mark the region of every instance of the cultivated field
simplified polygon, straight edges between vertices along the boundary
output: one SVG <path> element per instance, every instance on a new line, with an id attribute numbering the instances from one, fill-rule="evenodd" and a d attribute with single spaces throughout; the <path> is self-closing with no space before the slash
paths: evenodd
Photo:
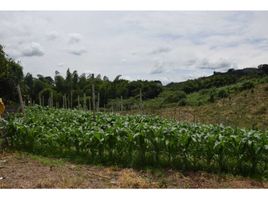
<path id="1" fill-rule="evenodd" d="M 36 107 L 27 107 L 25 115 L 10 116 L 8 120 L 7 129 L 7 139 L 12 148 L 38 154 L 62 158 L 68 158 L 71 160 L 79 160 L 85 163 L 91 163 L 109 165 L 116 165 L 124 167 L 131 167 L 142 168 L 146 167 L 167 168 L 186 170 L 201 170 L 209 172 L 225 173 L 229 173 L 263 178 L 267 177 L 268 149 L 268 133 L 264 131 L 251 130 L 234 128 L 217 125 L 205 125 L 193 123 L 180 123 L 158 117 L 137 115 L 129 115 L 125 116 L 108 113 L 97 113 L 95 117 L 92 113 L 78 110 L 71 110 Z"/>

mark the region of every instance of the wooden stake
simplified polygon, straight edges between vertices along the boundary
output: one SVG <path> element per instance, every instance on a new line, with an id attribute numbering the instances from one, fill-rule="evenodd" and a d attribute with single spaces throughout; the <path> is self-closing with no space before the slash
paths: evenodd
<path id="1" fill-rule="evenodd" d="M 123 97 L 121 95 L 120 102 L 120 110 L 122 113 L 123 109 Z"/>
<path id="2" fill-rule="evenodd" d="M 24 105 L 21 93 L 20 85 L 18 83 L 17 88 L 17 89 L 19 97 L 21 111 L 24 113 Z"/>
<path id="3" fill-rule="evenodd" d="M 39 93 L 38 97 L 39 95 L 39 105 L 42 106 L 42 104 L 41 95 Z"/>
<path id="4" fill-rule="evenodd" d="M 46 105 L 45 104 L 44 96 L 42 96 L 42 106 Z"/>
<path id="5" fill-rule="evenodd" d="M 51 99 L 49 95 L 48 100 L 48 107 L 51 107 Z"/>
<path id="6" fill-rule="evenodd" d="M 30 106 L 33 106 L 33 103 L 31 98 L 30 97 L 29 102 Z"/>
<path id="7" fill-rule="evenodd" d="M 62 108 L 64 108 L 64 94 L 62 97 Z"/>
<path id="8" fill-rule="evenodd" d="M 93 83 L 92 86 L 92 99 L 93 113 L 93 117 L 95 121 L 95 113 L 96 109 L 95 104 L 95 87 Z"/>
<path id="9" fill-rule="evenodd" d="M 143 108 L 142 101 L 142 90 L 140 88 L 140 96 L 139 94 L 140 98 L 140 111 L 142 111 L 142 106 Z"/>
<path id="10" fill-rule="evenodd" d="M 51 107 L 53 107 L 53 92 L 51 90 Z"/>
<path id="11" fill-rule="evenodd" d="M 83 97 L 83 106 L 84 110 L 87 110 L 86 99 L 86 94 L 84 92 Z"/>
<path id="12" fill-rule="evenodd" d="M 69 100 L 69 96 L 67 95 L 66 99 L 67 109 L 69 109 L 69 102 L 70 104 Z"/>
<path id="13" fill-rule="evenodd" d="M 71 110 L 73 107 L 73 90 L 71 90 L 71 98 L 70 103 L 71 101 L 70 106 Z"/>
<path id="14" fill-rule="evenodd" d="M 91 98 L 89 96 L 89 112 L 91 109 Z"/>
<path id="15" fill-rule="evenodd" d="M 78 101 L 77 99 L 78 103 L 77 106 L 79 110 L 80 108 L 80 95 L 78 95 Z"/>
<path id="16" fill-rule="evenodd" d="M 100 98 L 100 93 L 98 91 L 97 102 L 97 112 L 99 112 Z"/>

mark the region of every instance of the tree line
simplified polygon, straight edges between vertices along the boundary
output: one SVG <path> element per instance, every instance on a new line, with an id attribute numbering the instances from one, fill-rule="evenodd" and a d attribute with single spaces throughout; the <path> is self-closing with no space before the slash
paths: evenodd
<path id="1" fill-rule="evenodd" d="M 15 85 L 20 84 L 22 95 L 26 104 L 31 104 L 33 103 L 48 106 L 53 102 L 54 106 L 62 107 L 67 106 L 70 108 L 75 108 L 81 106 L 86 102 L 87 109 L 92 106 L 92 85 L 94 85 L 96 100 L 99 107 L 111 107 L 113 102 L 117 102 L 123 99 L 131 99 L 133 104 L 139 101 L 141 97 L 145 100 L 157 97 L 162 92 L 163 87 L 160 81 L 150 81 L 144 80 L 130 81 L 121 78 L 121 75 L 116 76 L 114 80 L 111 80 L 106 76 L 91 74 L 86 74 L 84 73 L 79 75 L 76 70 L 73 71 L 67 70 L 65 75 L 60 74 L 58 71 L 55 71 L 54 77 L 39 74 L 35 78 L 31 73 L 23 74 L 23 69 L 19 62 L 17 62 L 10 58 L 5 53 L 3 48 L 0 44 L 0 96 L 6 101 L 10 103 L 18 102 L 18 99 Z"/>
<path id="2" fill-rule="evenodd" d="M 153 100 L 144 102 L 146 107 L 160 107 L 164 105 L 168 105 L 174 103 L 179 106 L 192 105 L 200 105 L 204 102 L 213 102 L 218 98 L 224 98 L 229 96 L 230 92 L 236 93 L 247 88 L 252 88 L 254 85 L 252 81 L 266 79 L 268 74 L 268 65 L 264 64 L 260 65 L 256 68 L 247 68 L 236 70 L 231 68 L 226 72 L 214 72 L 213 75 L 185 81 L 177 83 L 172 82 L 165 86 L 159 81 L 138 80 L 134 81 L 125 80 L 119 75 L 112 80 L 105 76 L 98 74 L 79 74 L 76 70 L 72 71 L 68 69 L 65 74 L 61 74 L 56 70 L 53 77 L 49 76 L 45 76 L 40 74 L 35 77 L 29 73 L 24 76 L 22 65 L 6 55 L 2 46 L 0 44 L 0 96 L 6 102 L 10 104 L 18 101 L 18 93 L 16 89 L 16 85 L 20 85 L 24 101 L 28 104 L 39 104 L 45 106 L 52 106 L 74 108 L 84 107 L 91 109 L 94 105 L 98 108 L 108 108 L 120 110 L 125 109 L 140 108 L 142 100 Z M 190 95 L 197 92 L 201 94 L 195 98 L 191 98 Z M 227 86 L 229 87 L 219 90 L 216 88 L 221 88 Z M 94 90 L 94 101 L 93 98 L 93 88 Z M 229 91 L 230 87 L 232 91 Z"/>

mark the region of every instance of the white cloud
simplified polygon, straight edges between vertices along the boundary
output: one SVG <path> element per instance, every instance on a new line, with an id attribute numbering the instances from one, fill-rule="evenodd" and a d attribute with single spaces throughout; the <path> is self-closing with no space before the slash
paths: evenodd
<path id="1" fill-rule="evenodd" d="M 69 42 L 70 44 L 74 44 L 80 42 L 81 38 L 82 38 L 81 34 L 77 33 L 73 33 L 69 34 Z"/>
<path id="2" fill-rule="evenodd" d="M 57 66 L 58 67 L 62 68 L 63 67 L 66 65 L 63 63 L 58 63 Z"/>
<path id="3" fill-rule="evenodd" d="M 47 33 L 46 36 L 48 40 L 54 40 L 58 38 L 59 37 L 59 33 L 56 31 L 51 31 Z"/>
<path id="4" fill-rule="evenodd" d="M 77 48 L 79 49 L 75 48 L 73 49 L 69 49 L 68 51 L 69 53 L 74 55 L 79 56 L 87 52 L 84 48 Z"/>
<path id="5" fill-rule="evenodd" d="M 168 47 L 160 47 L 156 49 L 155 49 L 149 53 L 154 55 L 158 54 L 161 54 L 170 52 L 172 49 Z"/>
<path id="6" fill-rule="evenodd" d="M 43 56 L 44 54 L 44 52 L 40 44 L 35 42 L 30 43 L 32 44 L 26 44 L 24 48 L 21 51 L 21 57 L 26 57 L 39 56 Z"/>
<path id="7" fill-rule="evenodd" d="M 108 76 L 111 80 L 118 74 L 135 79 L 144 79 L 170 81 L 180 81 L 189 78 L 212 74 L 214 70 L 224 71 L 228 68 L 256 67 L 261 63 L 267 63 L 268 51 L 268 28 L 267 23 L 268 11 L 258 12 L 254 11 L 242 12 L 184 12 L 180 11 L 176 12 L 62 12 L 6 12 L 0 11 L 0 43 L 5 46 L 6 52 L 11 56 L 22 61 L 25 72 L 30 72 L 34 74 L 54 75 L 54 67 L 62 62 L 72 70 L 76 70 L 80 73 L 87 71 Z M 62 74 L 66 69 L 62 67 Z"/>
<path id="8" fill-rule="evenodd" d="M 223 71 L 223 70 L 225 71 L 231 68 L 237 68 L 237 64 L 231 61 L 226 60 L 222 59 L 219 60 L 215 62 L 212 62 L 207 59 L 203 59 L 203 60 L 196 61 L 195 64 L 199 69 L 202 69 L 217 70 L 215 71 L 219 70 Z"/>
<path id="9" fill-rule="evenodd" d="M 153 74 L 160 74 L 164 72 L 164 70 L 163 66 L 159 65 L 157 65 L 153 67 L 150 73 Z"/>

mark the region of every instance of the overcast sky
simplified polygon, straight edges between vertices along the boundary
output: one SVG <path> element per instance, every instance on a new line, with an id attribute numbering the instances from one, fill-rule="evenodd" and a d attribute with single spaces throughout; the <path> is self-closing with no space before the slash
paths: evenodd
<path id="1" fill-rule="evenodd" d="M 105 75 L 112 79 L 120 73 L 124 78 L 132 80 L 141 79 L 160 80 L 164 83 L 179 81 L 211 74 L 215 71 L 225 71 L 230 68 L 256 67 L 260 64 L 268 62 L 268 28 L 267 24 L 268 12 L 241 12 L 181 12 L 124 12 L 120 11 L 102 12 L 91 11 L 85 12 L 8 12 L 0 11 L 0 42 L 9 56 L 20 61 L 24 69 L 24 73 L 30 72 L 34 75 L 40 74 L 54 76 L 55 69 L 65 75 L 66 69 L 77 70 L 79 74 L 84 73 L 92 73 Z"/>

